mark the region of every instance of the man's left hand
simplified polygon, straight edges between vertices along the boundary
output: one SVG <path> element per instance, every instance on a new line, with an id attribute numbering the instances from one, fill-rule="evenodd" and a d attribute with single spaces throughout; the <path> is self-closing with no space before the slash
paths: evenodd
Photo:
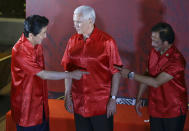
<path id="1" fill-rule="evenodd" d="M 111 117 L 112 116 L 116 113 L 116 100 L 111 98 L 110 97 L 107 107 L 107 118 Z"/>

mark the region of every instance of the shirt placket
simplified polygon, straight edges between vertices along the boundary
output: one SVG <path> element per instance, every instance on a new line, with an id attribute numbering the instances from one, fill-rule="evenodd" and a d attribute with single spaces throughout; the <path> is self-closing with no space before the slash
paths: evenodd
<path id="1" fill-rule="evenodd" d="M 88 39 L 85 41 L 83 41 L 84 46 L 83 47 L 82 62 L 83 67 L 86 68 L 87 68 L 87 55 L 88 57 L 87 52 L 87 47 L 89 40 Z M 87 109 L 86 105 L 87 107 L 86 101 L 86 97 L 87 97 L 85 93 L 84 93 L 84 95 L 82 99 L 83 103 L 83 107 L 82 111 L 85 113 L 86 112 L 85 109 Z M 86 84 L 85 86 L 86 75 L 81 76 L 83 77 L 83 83 L 84 91 L 85 92 Z"/>

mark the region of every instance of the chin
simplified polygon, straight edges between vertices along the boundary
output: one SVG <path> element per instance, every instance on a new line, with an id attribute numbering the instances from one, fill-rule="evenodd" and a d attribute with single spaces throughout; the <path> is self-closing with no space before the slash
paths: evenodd
<path id="1" fill-rule="evenodd" d="M 160 49 L 154 46 L 151 46 L 157 51 Z"/>
<path id="2" fill-rule="evenodd" d="M 41 44 L 43 42 L 41 41 L 40 41 L 36 44 Z"/>
<path id="3" fill-rule="evenodd" d="M 79 34 L 82 34 L 82 32 L 77 30 L 78 35 Z"/>
<path id="4" fill-rule="evenodd" d="M 157 52 L 160 51 L 160 48 L 154 48 Z"/>

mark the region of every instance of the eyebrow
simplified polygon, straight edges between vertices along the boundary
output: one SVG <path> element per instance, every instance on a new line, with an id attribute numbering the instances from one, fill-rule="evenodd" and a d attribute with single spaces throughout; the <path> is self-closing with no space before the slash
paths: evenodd
<path id="1" fill-rule="evenodd" d="M 75 22 L 81 22 L 83 21 L 76 20 L 72 20 Z"/>

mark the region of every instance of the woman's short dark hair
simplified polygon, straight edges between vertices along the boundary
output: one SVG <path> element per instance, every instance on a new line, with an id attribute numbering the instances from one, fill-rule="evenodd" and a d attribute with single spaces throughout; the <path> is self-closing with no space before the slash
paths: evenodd
<path id="1" fill-rule="evenodd" d="M 172 44 L 173 43 L 175 39 L 175 35 L 174 31 L 171 26 L 172 25 L 170 25 L 166 23 L 163 22 L 159 23 L 152 27 L 151 32 L 159 32 L 160 39 L 163 41 L 161 42 L 168 41 L 169 44 Z"/>
<path id="2" fill-rule="evenodd" d="M 29 37 L 29 33 L 31 33 L 35 36 L 40 33 L 42 28 L 47 26 L 49 22 L 49 21 L 45 16 L 33 15 L 28 17 L 27 17 L 24 22 L 24 33 L 25 37 Z"/>

